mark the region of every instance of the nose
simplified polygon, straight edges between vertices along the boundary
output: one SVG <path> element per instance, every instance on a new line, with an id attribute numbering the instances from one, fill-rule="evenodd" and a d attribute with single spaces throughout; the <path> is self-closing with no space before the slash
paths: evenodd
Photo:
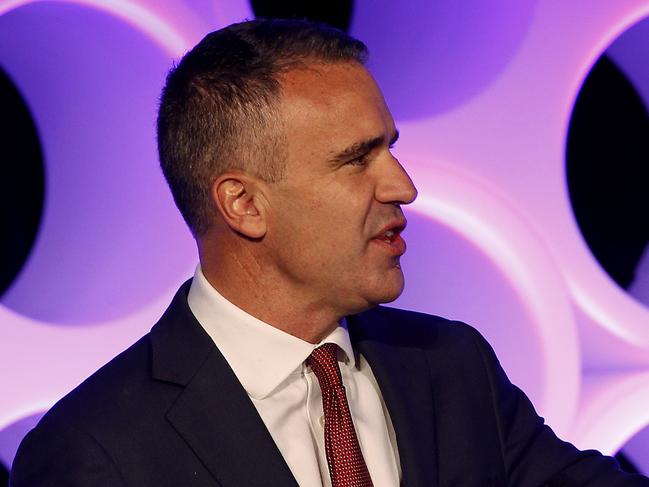
<path id="1" fill-rule="evenodd" d="M 411 204 L 416 198 L 418 193 L 416 188 L 410 177 L 397 159 L 391 156 L 380 176 L 376 189 L 376 198 L 379 202 L 397 204 Z"/>

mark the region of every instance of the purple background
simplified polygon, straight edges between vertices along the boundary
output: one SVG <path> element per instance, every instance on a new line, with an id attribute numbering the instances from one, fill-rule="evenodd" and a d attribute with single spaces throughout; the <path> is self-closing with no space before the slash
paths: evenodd
<path id="1" fill-rule="evenodd" d="M 648 0 L 500 1 L 487 2 L 411 1 L 395 12 L 393 2 L 358 0 L 351 32 L 367 42 L 373 54 L 370 67 L 383 87 L 402 134 L 397 153 L 419 187 L 420 197 L 409 212 L 408 253 L 403 259 L 408 288 L 395 305 L 469 321 L 489 338 L 511 378 L 527 391 L 538 409 L 561 436 L 579 445 L 613 453 L 628 442 L 627 454 L 647 473 L 649 464 L 649 308 L 617 287 L 592 257 L 573 218 L 567 193 L 563 155 L 568 122 L 575 97 L 593 62 L 614 42 L 608 53 L 648 101 L 649 77 L 646 64 L 649 33 Z M 0 373 L 4 390 L 13 391 L 0 397 L 0 459 L 9 464 L 19 440 L 49 406 L 99 366 L 149 329 L 180 282 L 191 275 L 197 255 L 158 170 L 153 129 L 157 99 L 167 68 L 205 32 L 252 15 L 245 1 L 160 1 L 114 2 L 98 0 L 41 2 L 0 0 L 0 64 L 19 88 L 33 114 L 43 144 L 47 184 L 44 217 L 32 255 L 0 305 Z"/>

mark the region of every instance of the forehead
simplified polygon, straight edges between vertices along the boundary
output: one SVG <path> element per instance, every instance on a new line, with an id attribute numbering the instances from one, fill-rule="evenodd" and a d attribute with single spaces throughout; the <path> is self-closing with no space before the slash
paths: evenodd
<path id="1" fill-rule="evenodd" d="M 290 70 L 282 76 L 282 99 L 280 107 L 289 150 L 320 152 L 343 148 L 360 140 L 385 135 L 390 136 L 394 130 L 394 123 L 378 86 L 370 74 L 361 64 L 354 62 L 343 62 L 339 63 L 313 64 Z"/>

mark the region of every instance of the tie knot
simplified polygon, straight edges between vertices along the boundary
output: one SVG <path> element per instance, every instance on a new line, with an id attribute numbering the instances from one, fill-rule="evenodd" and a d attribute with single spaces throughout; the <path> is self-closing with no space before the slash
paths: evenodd
<path id="1" fill-rule="evenodd" d="M 342 380 L 337 358 L 337 354 L 338 346 L 333 343 L 326 343 L 315 349 L 307 359 L 306 362 L 311 368 L 319 381 L 320 387 L 323 392 L 331 388 L 342 385 Z"/>

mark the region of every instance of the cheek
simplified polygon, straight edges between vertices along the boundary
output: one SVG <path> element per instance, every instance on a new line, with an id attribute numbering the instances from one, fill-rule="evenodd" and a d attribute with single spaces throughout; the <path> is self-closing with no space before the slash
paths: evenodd
<path id="1" fill-rule="evenodd" d="M 295 225 L 293 244 L 283 250 L 285 259 L 290 259 L 299 272 L 306 276 L 310 276 L 314 281 L 327 280 L 336 275 L 336 280 L 343 279 L 345 274 L 349 273 L 356 274 L 353 270 L 364 265 L 363 253 L 364 242 L 358 230 L 358 225 L 350 219 L 350 215 L 340 212 L 325 211 L 321 208 L 316 211 L 305 213 L 301 218 L 299 224 Z"/>
<path id="2" fill-rule="evenodd" d="M 283 254 L 295 253 L 292 257 L 301 261 L 311 259 L 315 265 L 328 261 L 333 262 L 352 258 L 357 260 L 367 247 L 367 220 L 372 197 L 360 197 L 361 188 L 357 184 L 350 188 L 335 183 L 322 187 L 320 191 L 312 191 L 319 183 L 315 180 L 312 187 L 307 190 L 283 195 L 281 206 L 278 210 L 275 228 L 282 234 L 276 243 L 283 246 Z"/>
<path id="3" fill-rule="evenodd" d="M 314 236 L 324 235 L 332 238 L 341 233 L 349 234 L 353 232 L 358 232 L 362 222 L 363 212 L 359 207 L 358 201 L 354 201 L 352 197 L 336 185 L 331 187 L 326 191 L 313 195 L 313 198 L 305 199 L 302 209 L 304 213 L 302 218 L 304 225 L 318 232 Z"/>

